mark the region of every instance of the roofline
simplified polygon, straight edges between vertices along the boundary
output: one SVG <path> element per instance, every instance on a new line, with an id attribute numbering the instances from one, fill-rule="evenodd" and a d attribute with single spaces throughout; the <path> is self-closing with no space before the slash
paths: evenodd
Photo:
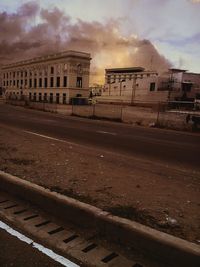
<path id="1" fill-rule="evenodd" d="M 200 75 L 200 73 L 189 72 L 185 73 L 187 74 Z"/>
<path id="2" fill-rule="evenodd" d="M 49 61 L 61 58 L 68 57 L 75 57 L 86 58 L 90 60 L 92 59 L 90 54 L 89 53 L 72 50 L 69 50 L 65 51 L 57 53 L 47 55 L 33 58 L 16 62 L 4 65 L 2 65 L 2 69 L 6 69 L 25 65 L 37 63 L 41 62 L 45 60 Z"/>
<path id="3" fill-rule="evenodd" d="M 186 70 L 175 68 L 171 68 L 168 70 L 178 72 L 184 72 L 184 73 L 188 71 Z"/>
<path id="4" fill-rule="evenodd" d="M 137 69 L 141 70 L 145 70 L 145 68 L 141 67 L 128 67 L 124 68 L 108 68 L 104 70 L 109 71 L 113 71 L 128 70 L 137 70 Z"/>

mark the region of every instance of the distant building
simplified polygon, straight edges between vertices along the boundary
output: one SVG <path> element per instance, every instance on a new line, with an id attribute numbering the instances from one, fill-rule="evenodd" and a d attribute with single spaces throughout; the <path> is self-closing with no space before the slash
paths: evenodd
<path id="1" fill-rule="evenodd" d="M 103 86 L 98 84 L 94 84 L 90 86 L 90 91 L 93 97 L 94 96 L 101 96 L 103 90 Z"/>
<path id="2" fill-rule="evenodd" d="M 149 100 L 148 93 L 157 91 L 158 77 L 158 73 L 153 71 L 145 71 L 145 69 L 141 67 L 133 67 L 129 68 L 122 68 L 106 69 L 105 78 L 105 85 L 103 89 L 102 96 L 115 99 L 114 98 L 123 100 L 131 102 L 138 101 L 142 101 Z"/>
<path id="3" fill-rule="evenodd" d="M 64 103 L 63 104 L 69 103 L 71 98 L 78 96 L 87 97 L 89 96 L 89 85 L 90 63 L 90 54 L 76 51 L 66 51 L 63 52 L 22 61 L 2 66 L 1 70 L 2 86 L 6 91 L 6 98 L 22 99 L 26 99 L 31 101 Z"/>
<path id="4" fill-rule="evenodd" d="M 192 101 L 195 99 L 200 99 L 200 74 L 188 72 L 185 70 L 177 69 L 173 68 L 161 76 L 159 77 L 158 88 L 159 91 L 168 91 L 168 100 L 187 101 Z"/>
<path id="5" fill-rule="evenodd" d="M 0 64 L 0 96 L 4 95 L 3 94 L 3 90 L 2 81 L 2 73 L 1 68 L 2 68 Z"/>
<path id="6" fill-rule="evenodd" d="M 180 101 L 192 101 L 196 98 L 200 98 L 200 74 L 192 73 L 188 72 L 184 70 L 176 69 L 171 69 L 165 73 L 161 75 L 154 71 L 147 71 L 141 67 L 133 67 L 129 68 L 123 68 L 105 69 L 105 85 L 102 92 L 102 97 L 100 98 L 104 101 L 111 101 L 115 102 L 123 101 L 128 103 L 141 102 L 163 102 L 175 100 Z"/>

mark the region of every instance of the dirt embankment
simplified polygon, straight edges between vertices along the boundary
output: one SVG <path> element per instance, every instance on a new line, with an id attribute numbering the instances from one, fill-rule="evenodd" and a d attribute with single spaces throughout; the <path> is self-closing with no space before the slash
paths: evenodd
<path id="1" fill-rule="evenodd" d="M 112 153 L 97 149 L 50 140 L 0 125 L 0 169 L 4 171 L 43 186 L 99 207 L 120 216 L 132 219 L 155 228 L 191 241 L 199 243 L 200 237 L 200 173 L 187 169 L 177 169 L 172 166 L 165 166 L 158 163 Z"/>

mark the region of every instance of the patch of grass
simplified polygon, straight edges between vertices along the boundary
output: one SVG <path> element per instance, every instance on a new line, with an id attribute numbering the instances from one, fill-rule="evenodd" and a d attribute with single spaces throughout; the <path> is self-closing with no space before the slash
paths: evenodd
<path id="1" fill-rule="evenodd" d="M 14 164 L 17 165 L 27 165 L 25 166 L 29 165 L 32 165 L 35 161 L 34 160 L 24 159 L 10 158 L 6 160 L 9 161 Z"/>
<path id="2" fill-rule="evenodd" d="M 68 197 L 73 198 L 80 201 L 88 204 L 95 205 L 96 203 L 97 202 L 88 195 L 79 194 L 75 192 L 72 188 L 66 189 L 62 189 L 58 186 L 53 186 L 49 188 L 50 190 L 64 195 Z"/>
<path id="3" fill-rule="evenodd" d="M 0 145 L 0 151 L 7 151 L 7 148 Z"/>
<path id="4" fill-rule="evenodd" d="M 161 221 L 161 218 L 156 218 L 152 215 L 146 210 L 141 210 L 135 207 L 129 206 L 120 206 L 120 205 L 104 209 L 114 215 L 131 220 L 132 220 L 150 227 L 163 231 L 167 233 L 177 235 L 175 236 L 183 237 L 184 235 L 182 229 L 183 228 L 179 225 L 174 226 L 167 223 L 164 219 L 164 217 Z"/>
<path id="5" fill-rule="evenodd" d="M 119 118 L 115 118 L 101 117 L 94 115 L 89 116 L 83 115 L 79 115 L 72 113 L 71 116 L 79 117 L 84 118 L 96 120 L 102 120 L 109 121 L 120 122 L 121 124 L 122 120 Z"/>
<path id="6" fill-rule="evenodd" d="M 106 207 L 106 211 L 107 211 L 114 215 L 125 218 L 133 220 L 133 219 L 139 222 L 140 221 L 144 219 L 144 211 L 139 211 L 138 208 L 131 206 L 123 206 L 117 205 L 119 206 L 115 206 L 107 208 Z"/>

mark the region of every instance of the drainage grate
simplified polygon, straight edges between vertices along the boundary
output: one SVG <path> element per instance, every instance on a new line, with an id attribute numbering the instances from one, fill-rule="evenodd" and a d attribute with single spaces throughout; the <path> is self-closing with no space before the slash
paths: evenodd
<path id="1" fill-rule="evenodd" d="M 21 225 L 22 223 L 24 229 L 32 235 L 37 237 L 38 239 L 42 238 L 46 240 L 52 247 L 56 246 L 64 252 L 62 253 L 69 255 L 73 258 L 79 260 L 77 261 L 83 262 L 84 266 L 96 266 L 100 267 L 105 266 L 109 267 L 113 266 L 118 267 L 145 267 L 140 264 L 127 259 L 121 255 L 116 253 L 109 249 L 105 248 L 98 244 L 98 240 L 93 236 L 89 238 L 82 238 L 76 230 L 70 224 L 70 227 L 62 225 L 61 221 L 60 223 L 52 222 L 52 217 L 36 209 L 25 202 L 19 201 L 16 199 L 6 195 L 2 195 L 0 203 L 1 205 L 0 214 L 12 222 L 18 221 Z"/>
<path id="2" fill-rule="evenodd" d="M 98 245 L 94 243 L 92 244 L 91 244 L 82 250 L 85 254 L 86 253 L 96 248 L 97 246 Z"/>
<path id="3" fill-rule="evenodd" d="M 78 235 L 73 235 L 68 238 L 62 241 L 65 243 L 68 243 L 72 241 L 78 237 Z"/>
<path id="4" fill-rule="evenodd" d="M 110 254 L 101 260 L 102 262 L 107 263 L 114 259 L 114 258 L 119 257 L 117 256 L 119 255 L 114 252 Z"/>
<path id="5" fill-rule="evenodd" d="M 13 212 L 13 214 L 18 215 L 23 213 L 29 210 L 27 209 L 23 209 L 18 211 Z"/>
<path id="6" fill-rule="evenodd" d="M 11 208 L 19 206 L 18 204 L 15 204 L 8 206 L 3 209 L 11 209 Z"/>
<path id="7" fill-rule="evenodd" d="M 52 235 L 62 231 L 65 229 L 63 227 L 59 227 L 54 230 L 49 231 L 48 234 Z"/>
<path id="8" fill-rule="evenodd" d="M 30 220 L 39 216 L 40 215 L 34 214 L 36 215 L 32 215 L 23 219 L 25 221 Z"/>
<path id="9" fill-rule="evenodd" d="M 46 220 L 48 221 L 45 221 L 41 223 L 35 225 L 35 227 L 40 227 L 48 224 L 52 222 L 50 220 Z"/>
<path id="10" fill-rule="evenodd" d="M 10 201 L 8 200 L 2 200 L 1 202 L 0 200 L 0 204 Z"/>

